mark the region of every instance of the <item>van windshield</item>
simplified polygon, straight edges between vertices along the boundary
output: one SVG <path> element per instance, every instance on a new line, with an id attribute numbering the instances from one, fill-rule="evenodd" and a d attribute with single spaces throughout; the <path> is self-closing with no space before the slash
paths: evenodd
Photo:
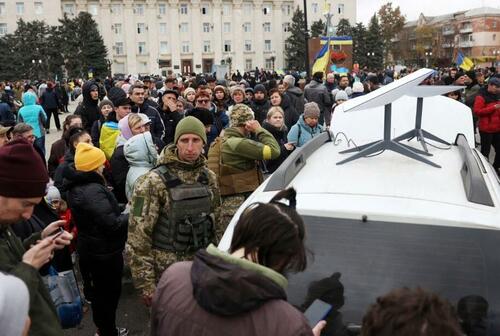
<path id="1" fill-rule="evenodd" d="M 338 335 L 348 326 L 353 329 L 361 324 L 362 318 L 368 308 L 377 298 L 396 288 L 406 287 L 413 288 L 420 287 L 438 294 L 445 298 L 457 308 L 458 315 L 463 322 L 464 333 L 468 335 L 500 335 L 500 230 L 472 229 L 468 228 L 367 221 L 307 216 L 303 216 L 306 227 L 306 245 L 313 254 L 306 271 L 289 277 L 288 298 L 290 303 L 304 311 L 317 297 L 329 303 L 334 307 L 328 318 L 327 331 L 321 335 Z"/>

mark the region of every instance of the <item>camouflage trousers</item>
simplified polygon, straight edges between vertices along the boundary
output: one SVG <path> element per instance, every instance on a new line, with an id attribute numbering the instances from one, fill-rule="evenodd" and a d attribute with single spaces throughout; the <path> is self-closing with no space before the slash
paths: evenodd
<path id="1" fill-rule="evenodd" d="M 232 218 L 246 198 L 247 198 L 248 194 L 235 194 L 237 195 L 223 196 L 222 195 L 221 214 L 221 226 L 225 230 Z"/>

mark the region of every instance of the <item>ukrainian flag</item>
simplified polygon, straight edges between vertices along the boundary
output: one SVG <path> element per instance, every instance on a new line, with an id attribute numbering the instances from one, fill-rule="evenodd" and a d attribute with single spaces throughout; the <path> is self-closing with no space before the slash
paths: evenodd
<path id="1" fill-rule="evenodd" d="M 315 57 L 315 61 L 312 68 L 312 74 L 316 73 L 317 72 L 321 72 L 325 73 L 327 66 L 329 62 L 330 52 L 330 38 L 329 38 L 327 43 L 324 44 L 319 52 Z"/>
<path id="2" fill-rule="evenodd" d="M 456 62 L 457 66 L 458 66 L 464 70 L 467 71 L 471 70 L 474 66 L 474 64 L 472 60 L 465 56 L 464 57 L 463 53 L 460 51 L 457 52 Z"/>

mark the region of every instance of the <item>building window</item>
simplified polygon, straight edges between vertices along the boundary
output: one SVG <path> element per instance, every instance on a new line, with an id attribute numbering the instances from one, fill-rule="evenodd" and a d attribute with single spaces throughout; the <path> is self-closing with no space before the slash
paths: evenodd
<path id="1" fill-rule="evenodd" d="M 5 4 L 6 3 L 2 2 L 0 4 L 0 15 L 4 15 L 5 13 Z"/>
<path id="2" fill-rule="evenodd" d="M 227 22 L 224 22 L 223 27 L 224 34 L 225 33 L 230 33 L 231 31 L 231 23 Z"/>
<path id="3" fill-rule="evenodd" d="M 145 33 L 146 28 L 145 23 L 138 23 L 137 26 L 137 34 L 141 34 Z"/>
<path id="4" fill-rule="evenodd" d="M 38 15 L 43 15 L 43 3 L 41 2 L 35 2 L 34 4 L 35 10 L 35 14 Z"/>
<path id="5" fill-rule="evenodd" d="M 271 40 L 265 40 L 264 43 L 264 51 L 271 51 Z"/>
<path id="6" fill-rule="evenodd" d="M 209 33 L 210 31 L 210 23 L 205 23 L 207 22 L 203 23 L 203 32 L 205 33 Z"/>
<path id="7" fill-rule="evenodd" d="M 138 15 L 144 15 L 144 5 L 142 4 L 136 4 L 134 8 L 134 13 Z"/>
<path id="8" fill-rule="evenodd" d="M 496 39 L 496 34 L 493 34 L 492 37 L 493 41 L 497 40 Z"/>
<path id="9" fill-rule="evenodd" d="M 344 14 L 344 4 L 338 4 L 338 9 L 337 7 L 338 11 L 338 14 Z"/>
<path id="10" fill-rule="evenodd" d="M 223 15 L 226 16 L 227 16 L 231 15 L 231 5 L 229 4 L 224 4 L 223 7 Z"/>
<path id="11" fill-rule="evenodd" d="M 493 21 L 492 26 L 492 28 L 497 28 L 497 22 L 495 21 Z"/>
<path id="12" fill-rule="evenodd" d="M 244 48 L 245 48 L 244 50 L 248 52 L 252 51 L 252 44 L 251 40 L 245 40 Z"/>
<path id="13" fill-rule="evenodd" d="M 250 3 L 244 3 L 243 6 L 243 11 L 244 15 L 251 15 L 252 11 L 252 4 Z"/>
<path id="14" fill-rule="evenodd" d="M 165 54 L 168 53 L 168 42 L 166 41 L 161 41 L 160 44 L 160 52 L 161 54 Z"/>
<path id="15" fill-rule="evenodd" d="M 180 26 L 180 31 L 186 33 L 188 32 L 188 23 L 181 23 Z"/>
<path id="16" fill-rule="evenodd" d="M 189 41 L 183 41 L 182 44 L 181 52 L 184 53 L 189 53 L 190 51 L 190 45 Z"/>
<path id="17" fill-rule="evenodd" d="M 162 34 L 166 34 L 167 32 L 167 24 L 165 23 L 159 23 L 159 33 Z"/>
<path id="18" fill-rule="evenodd" d="M 263 5 L 263 14 L 266 15 L 270 15 L 271 13 L 272 5 L 270 4 L 267 4 Z"/>
<path id="19" fill-rule="evenodd" d="M 142 55 L 146 54 L 146 42 L 138 42 L 138 54 Z"/>
<path id="20" fill-rule="evenodd" d="M 292 8 L 291 10 L 292 6 L 290 5 L 283 5 L 282 8 L 282 14 L 288 16 L 292 15 L 291 14 Z"/>
<path id="21" fill-rule="evenodd" d="M 267 22 L 263 24 L 264 32 L 271 32 L 271 23 L 269 22 Z"/>
<path id="22" fill-rule="evenodd" d="M 287 23 L 283 23 L 283 31 L 285 32 L 289 32 L 290 30 L 290 24 L 288 21 Z"/>
<path id="23" fill-rule="evenodd" d="M 244 32 L 248 33 L 251 32 L 251 23 L 249 22 L 247 22 L 243 24 L 243 28 Z"/>
<path id="24" fill-rule="evenodd" d="M 208 53 L 212 52 L 211 51 L 211 48 L 210 41 L 203 41 L 203 52 Z"/>
<path id="25" fill-rule="evenodd" d="M 204 15 L 208 15 L 209 11 L 209 6 L 207 5 L 202 5 L 201 10 L 201 14 Z"/>
<path id="26" fill-rule="evenodd" d="M 312 6 L 312 12 L 314 13 L 318 13 L 318 3 L 312 3 L 311 8 Z"/>
<path id="27" fill-rule="evenodd" d="M 124 49 L 123 42 L 116 42 L 114 47 L 115 51 L 115 54 L 118 55 L 123 55 L 124 53 Z"/>
<path id="28" fill-rule="evenodd" d="M 7 24 L 5 23 L 0 23 L 0 36 L 5 36 L 7 33 Z"/>
<path id="29" fill-rule="evenodd" d="M 19 15 L 19 16 L 24 14 L 24 3 L 22 2 L 17 2 L 16 5 L 16 14 Z"/>
<path id="30" fill-rule="evenodd" d="M 274 62 L 273 60 L 269 58 L 270 59 L 265 59 L 265 69 L 268 70 L 272 70 L 274 66 Z"/>
<path id="31" fill-rule="evenodd" d="M 162 3 L 158 4 L 158 14 L 161 15 L 165 15 L 166 13 L 166 4 Z"/>
<path id="32" fill-rule="evenodd" d="M 122 5 L 118 3 L 115 3 L 111 4 L 111 13 L 116 14 L 120 14 L 122 9 Z"/>
<path id="33" fill-rule="evenodd" d="M 88 7 L 88 12 L 93 16 L 97 16 L 98 14 L 98 4 L 89 4 Z"/>
<path id="34" fill-rule="evenodd" d="M 248 71 L 252 70 L 253 66 L 252 63 L 252 59 L 246 59 L 245 62 L 245 70 Z"/>
<path id="35" fill-rule="evenodd" d="M 114 31 L 116 35 L 121 35 L 122 33 L 122 24 L 116 23 L 114 26 Z"/>
<path id="36" fill-rule="evenodd" d="M 189 14 L 188 13 L 188 5 L 186 4 L 181 4 L 180 7 L 180 14 L 185 15 Z"/>
<path id="37" fill-rule="evenodd" d="M 64 4 L 63 11 L 65 14 L 70 15 L 74 15 L 75 11 L 75 7 L 74 4 L 70 3 L 71 4 Z"/>
<path id="38" fill-rule="evenodd" d="M 229 40 L 225 40 L 224 43 L 224 52 L 231 52 L 231 41 Z"/>

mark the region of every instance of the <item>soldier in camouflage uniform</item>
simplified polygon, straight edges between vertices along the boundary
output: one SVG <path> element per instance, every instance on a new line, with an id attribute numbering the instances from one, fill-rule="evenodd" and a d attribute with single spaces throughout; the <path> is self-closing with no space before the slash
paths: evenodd
<path id="1" fill-rule="evenodd" d="M 208 154 L 209 168 L 216 173 L 222 197 L 222 206 L 221 217 L 222 225 L 226 227 L 237 210 L 248 196 L 258 187 L 263 180 L 257 161 L 274 159 L 280 156 L 280 147 L 273 135 L 263 128 L 254 117 L 254 113 L 247 105 L 238 104 L 233 107 L 230 116 L 230 127 L 224 130 L 224 134 L 212 144 Z M 250 139 L 250 135 L 253 135 L 254 140 Z"/>
<path id="2" fill-rule="evenodd" d="M 186 117 L 180 121 L 176 129 L 174 143 L 164 149 L 160 155 L 157 167 L 138 179 L 134 189 L 130 208 L 129 229 L 127 248 L 134 284 L 141 291 L 144 302 L 149 306 L 157 283 L 165 269 L 175 262 L 191 260 L 197 249 L 206 247 L 211 243 L 217 244 L 224 230 L 220 225 L 220 195 L 216 175 L 207 168 L 206 159 L 201 155 L 203 147 L 207 140 L 204 125 L 195 117 Z"/>

